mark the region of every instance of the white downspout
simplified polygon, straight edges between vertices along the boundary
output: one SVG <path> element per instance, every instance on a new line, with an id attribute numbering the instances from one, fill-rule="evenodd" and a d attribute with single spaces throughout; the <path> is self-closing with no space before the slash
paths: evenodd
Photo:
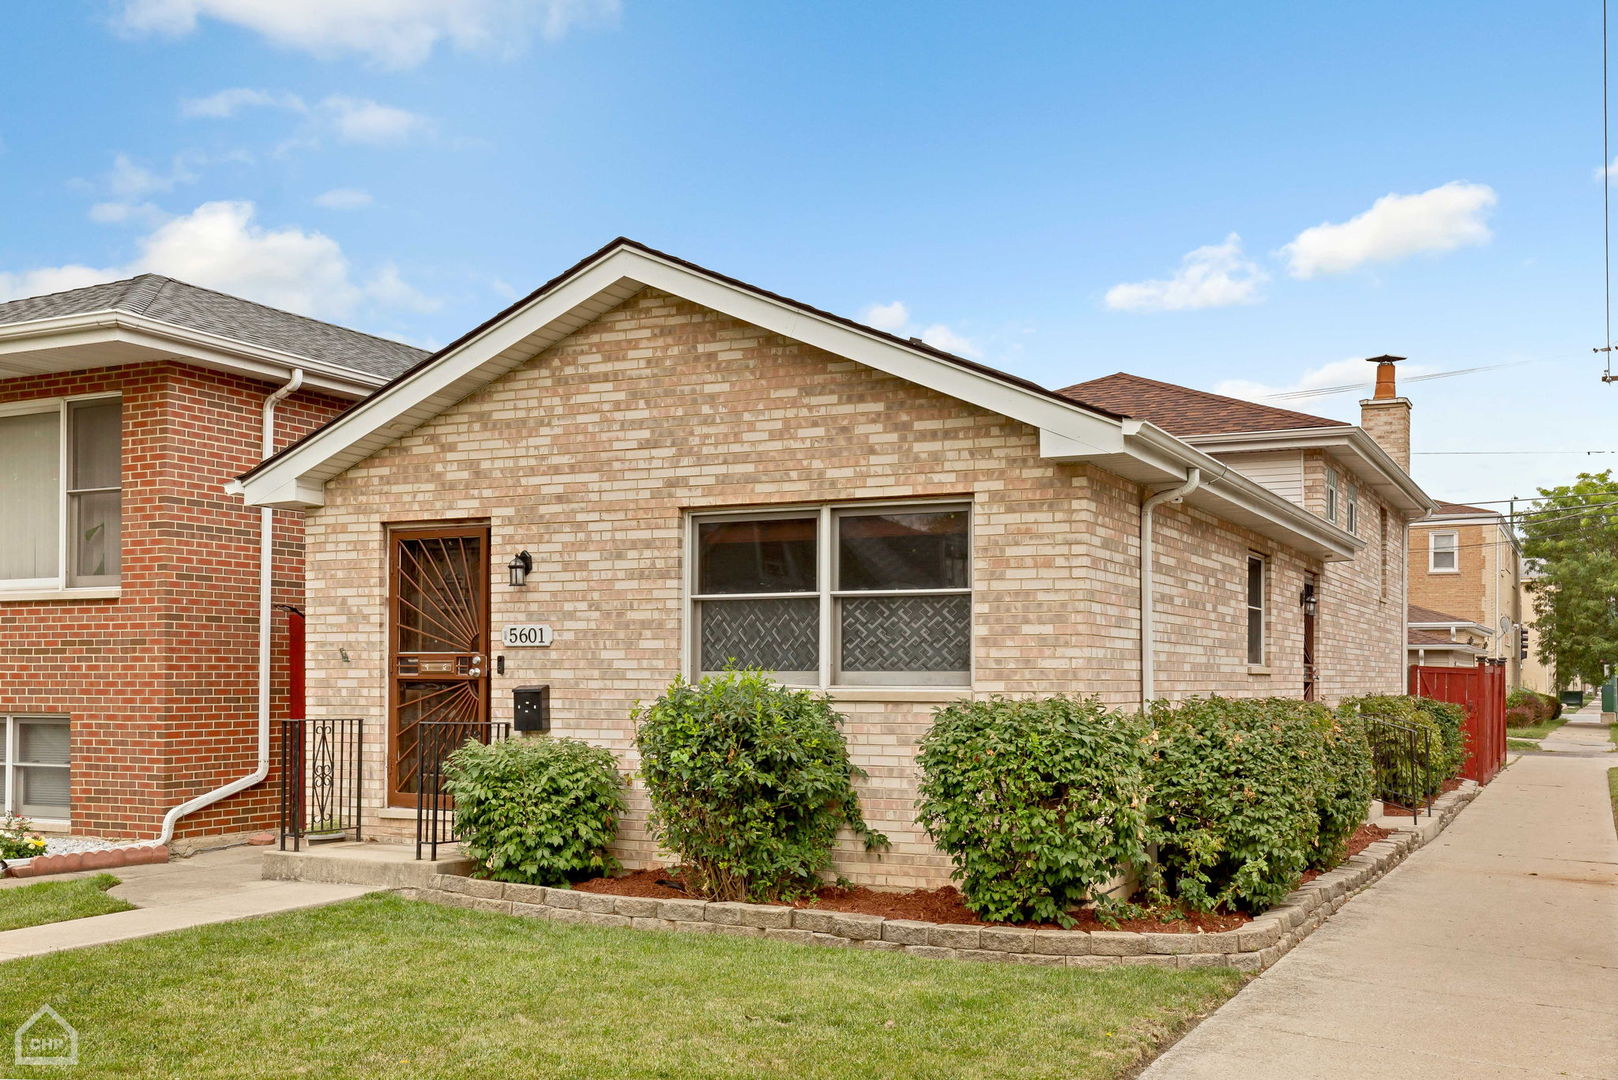
<path id="1" fill-rule="evenodd" d="M 1154 511 L 1159 505 L 1182 500 L 1201 486 L 1201 470 L 1193 467 L 1188 469 L 1185 482 L 1178 486 L 1152 495 L 1141 503 L 1140 537 L 1140 645 L 1141 709 L 1146 709 L 1155 696 L 1155 631 L 1154 622 L 1153 543 L 1152 532 Z"/>
<path id="2" fill-rule="evenodd" d="M 271 647 L 273 627 L 272 587 L 273 569 L 273 508 L 261 507 L 259 511 L 259 587 L 257 717 L 258 721 L 257 762 L 252 772 L 223 786 L 200 795 L 170 809 L 165 815 L 159 837 L 151 843 L 155 846 L 166 846 L 172 839 L 176 824 L 181 818 L 258 784 L 267 778 L 270 766 L 271 726 Z M 262 406 L 261 429 L 261 460 L 273 455 L 275 411 L 278 404 L 301 387 L 305 376 L 302 368 L 294 368 L 287 383 L 267 396 Z"/>

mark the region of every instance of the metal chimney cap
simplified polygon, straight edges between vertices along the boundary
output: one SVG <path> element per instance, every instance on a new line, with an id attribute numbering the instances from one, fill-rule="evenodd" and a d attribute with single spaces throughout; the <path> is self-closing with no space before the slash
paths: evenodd
<path id="1" fill-rule="evenodd" d="M 1365 362 L 1376 363 L 1394 363 L 1401 362 L 1407 359 L 1406 357 L 1390 355 L 1383 355 L 1376 357 L 1370 358 Z"/>

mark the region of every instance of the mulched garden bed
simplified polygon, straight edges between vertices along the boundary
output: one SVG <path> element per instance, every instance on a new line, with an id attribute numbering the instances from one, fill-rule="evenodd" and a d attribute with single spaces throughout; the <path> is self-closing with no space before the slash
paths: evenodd
<path id="1" fill-rule="evenodd" d="M 1344 857 L 1345 860 L 1361 853 L 1371 844 L 1392 835 L 1392 830 L 1376 825 L 1367 823 L 1361 825 L 1349 839 Z M 1302 877 L 1299 884 L 1306 884 L 1318 878 L 1323 872 L 1319 870 L 1307 870 Z"/>
<path id="2" fill-rule="evenodd" d="M 1390 816 L 1398 816 L 1409 815 L 1414 817 L 1426 812 L 1427 807 L 1420 807 L 1415 810 L 1398 803 L 1383 801 L 1384 813 Z M 1462 780 L 1458 776 L 1443 782 L 1439 795 L 1447 794 L 1456 790 L 1461 786 Z M 1438 796 L 1434 796 L 1435 801 Z"/>
<path id="3" fill-rule="evenodd" d="M 966 907 L 958 890 L 952 886 L 906 892 L 886 892 L 864 887 L 825 886 L 811 899 L 799 900 L 790 906 L 875 915 L 892 919 L 904 919 L 946 924 L 1013 926 L 1028 929 L 1064 929 L 1054 924 L 1006 923 L 983 920 Z M 1074 913 L 1074 924 L 1065 929 L 1092 931 L 1101 930 L 1170 933 L 1206 933 L 1232 930 L 1252 921 L 1252 916 L 1240 913 L 1167 913 L 1162 917 L 1123 919 L 1110 926 L 1098 919 L 1093 911 L 1083 909 Z M 677 876 L 664 867 L 633 872 L 621 877 L 592 879 L 574 884 L 575 890 L 612 895 L 677 899 L 692 898 L 679 885 Z"/>

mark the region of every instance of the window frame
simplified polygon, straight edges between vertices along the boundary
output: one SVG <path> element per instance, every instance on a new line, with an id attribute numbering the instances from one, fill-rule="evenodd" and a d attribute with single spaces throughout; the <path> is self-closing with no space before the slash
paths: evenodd
<path id="1" fill-rule="evenodd" d="M 1338 522 L 1341 484 L 1340 475 L 1335 467 L 1327 464 L 1325 480 L 1325 519 L 1334 524 Z"/>
<path id="2" fill-rule="evenodd" d="M 76 495 L 123 492 L 122 464 L 124 459 L 122 420 L 120 415 L 119 448 L 120 484 L 115 488 L 72 488 L 72 441 L 70 430 L 74 408 L 85 403 L 115 401 L 122 403 L 122 392 L 111 391 L 11 402 L 0 404 L 0 419 L 28 415 L 53 414 L 57 417 L 57 546 L 56 575 L 52 577 L 13 579 L 0 579 L 0 602 L 58 597 L 115 598 L 121 591 L 121 558 L 119 573 L 74 585 L 79 576 L 74 565 L 77 556 L 71 537 Z M 120 499 L 119 518 L 121 527 L 124 512 Z"/>
<path id="3" fill-rule="evenodd" d="M 682 669 L 692 679 L 708 674 L 701 666 L 700 622 L 696 606 L 704 601 L 818 599 L 817 669 L 813 681 L 784 683 L 792 687 L 841 692 L 969 692 L 975 684 L 975 527 L 975 506 L 970 498 L 934 498 L 816 503 L 719 510 L 688 510 L 685 515 L 686 565 L 681 575 L 684 627 L 682 635 Z M 841 621 L 838 615 L 840 601 L 848 597 L 963 595 L 969 597 L 967 667 L 964 681 L 942 680 L 953 673 L 930 673 L 941 677 L 933 681 L 918 672 L 862 673 L 859 681 L 846 681 L 841 670 Z M 944 512 L 961 511 L 966 513 L 967 583 L 964 587 L 929 589 L 875 589 L 853 590 L 836 588 L 839 550 L 835 525 L 843 516 L 867 516 L 893 512 Z M 816 520 L 816 591 L 705 594 L 697 591 L 700 569 L 699 525 L 715 521 L 749 521 L 800 518 L 813 514 Z"/>
<path id="4" fill-rule="evenodd" d="M 1459 534 L 1457 530 L 1433 530 L 1428 533 L 1428 573 L 1433 574 L 1459 573 Z M 1436 555 L 1441 552 L 1450 554 L 1455 564 L 1448 567 L 1441 567 L 1436 564 Z M 1440 549 L 1437 542 L 1440 537 L 1449 537 L 1450 546 Z"/>
<path id="5" fill-rule="evenodd" d="M 0 798 L 0 816 L 9 810 L 30 818 L 37 826 L 67 826 L 71 823 L 72 733 L 71 717 L 61 714 L 39 713 L 0 714 L 0 734 L 3 738 L 3 744 L 0 748 L 0 771 L 4 780 L 3 798 Z M 25 768 L 57 768 L 66 770 L 69 778 L 69 802 L 66 816 L 59 818 L 25 815 L 19 797 L 18 775 Z M 69 736 L 69 761 L 64 764 L 19 762 L 20 745 L 19 730 L 23 723 L 44 722 L 58 724 L 67 728 Z"/>
<path id="6" fill-rule="evenodd" d="M 1268 667 L 1269 655 L 1270 606 L 1269 601 L 1270 579 L 1270 560 L 1264 553 L 1250 550 L 1247 554 L 1243 584 L 1244 609 L 1246 616 L 1244 623 L 1244 648 L 1249 670 L 1262 670 Z M 1255 612 L 1259 620 L 1259 658 L 1255 660 L 1251 648 L 1252 626 Z M 1256 563 L 1259 577 L 1259 603 L 1256 607 L 1251 601 L 1253 570 Z"/>
<path id="7" fill-rule="evenodd" d="M 1344 486 L 1345 528 L 1349 533 L 1357 536 L 1358 532 L 1359 505 L 1358 488 L 1352 481 L 1347 481 Z"/>

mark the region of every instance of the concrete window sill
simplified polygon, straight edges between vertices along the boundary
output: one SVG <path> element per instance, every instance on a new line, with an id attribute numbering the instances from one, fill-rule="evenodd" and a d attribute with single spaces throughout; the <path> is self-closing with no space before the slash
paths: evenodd
<path id="1" fill-rule="evenodd" d="M 1270 667 L 1266 665 L 1253 665 L 1249 664 L 1247 668 L 1248 674 L 1254 676 L 1270 676 L 1272 672 Z"/>
<path id="2" fill-rule="evenodd" d="M 29 590 L 0 590 L 0 603 L 31 601 L 51 601 L 74 602 L 88 600 L 118 599 L 121 595 L 121 586 L 88 588 L 64 588 Z"/>

